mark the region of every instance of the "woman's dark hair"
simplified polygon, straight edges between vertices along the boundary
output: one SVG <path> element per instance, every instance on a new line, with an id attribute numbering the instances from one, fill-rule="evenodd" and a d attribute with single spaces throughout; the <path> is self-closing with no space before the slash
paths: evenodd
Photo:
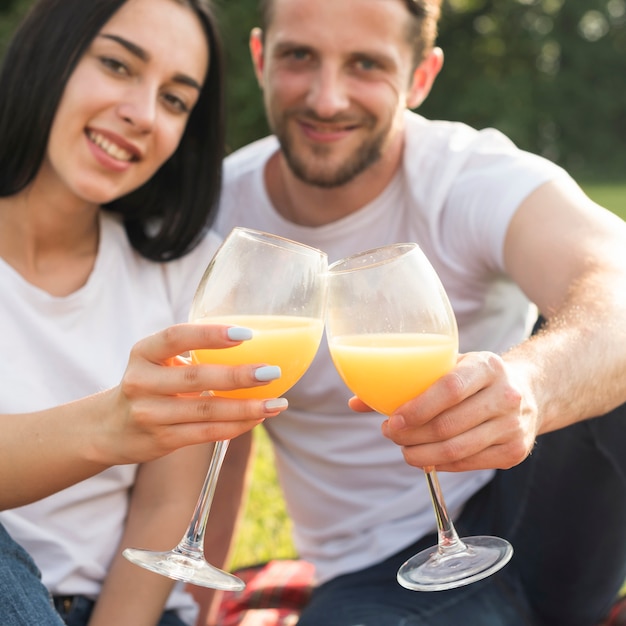
<path id="1" fill-rule="evenodd" d="M 14 195 L 31 183 L 39 170 L 45 156 L 52 123 L 67 82 L 78 62 L 102 27 L 127 0 L 38 0 L 18 29 L 5 55 L 0 79 L 0 198 Z M 203 24 L 209 48 L 210 62 L 206 79 L 177 150 L 150 180 L 137 190 L 108 204 L 103 208 L 121 214 L 131 245 L 144 257 L 158 261 L 167 261 L 181 256 L 195 246 L 213 219 L 221 186 L 221 166 L 224 153 L 224 56 L 215 18 L 208 0 L 173 0 L 193 10 Z"/>

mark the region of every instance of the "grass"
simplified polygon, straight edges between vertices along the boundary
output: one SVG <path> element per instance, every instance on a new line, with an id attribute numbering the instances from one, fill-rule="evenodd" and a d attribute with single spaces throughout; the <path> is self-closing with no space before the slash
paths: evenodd
<path id="1" fill-rule="evenodd" d="M 253 463 L 251 487 L 242 521 L 236 538 L 231 565 L 231 569 L 259 563 L 275 558 L 294 558 L 296 554 L 291 538 L 291 524 L 286 512 L 281 490 L 277 482 L 270 442 L 264 429 L 257 427 L 254 431 L 256 451 Z M 585 191 L 596 202 L 626 219 L 626 184 L 607 184 L 590 182 L 581 184 Z"/>
<path id="2" fill-rule="evenodd" d="M 291 538 L 291 523 L 286 511 L 281 489 L 278 485 L 271 446 L 267 433 L 261 426 L 253 430 L 255 445 L 255 453 L 252 470 L 252 479 L 243 517 L 236 538 L 230 569 L 257 564 L 276 558 L 294 558 L 296 554 Z"/>
<path id="3" fill-rule="evenodd" d="M 585 191 L 594 201 L 612 211 L 623 219 L 626 219 L 626 183 L 595 183 L 582 183 L 582 186 Z"/>

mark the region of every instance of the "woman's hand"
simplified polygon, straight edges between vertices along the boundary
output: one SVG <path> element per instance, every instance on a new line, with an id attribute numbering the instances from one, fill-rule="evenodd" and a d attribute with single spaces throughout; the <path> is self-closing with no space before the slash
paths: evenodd
<path id="1" fill-rule="evenodd" d="M 243 329 L 207 324 L 182 324 L 167 328 L 138 342 L 132 349 L 126 371 L 119 386 L 51 409 L 16 415 L 0 414 L 0 429 L 3 435 L 0 441 L 0 509 L 17 507 L 40 499 L 85 479 L 114 465 L 151 461 L 185 446 L 232 438 L 251 429 L 265 419 L 276 415 L 288 406 L 285 399 L 251 400 L 212 397 L 206 390 L 223 390 L 260 386 L 281 375 L 279 368 L 263 365 L 197 365 L 179 356 L 193 349 L 229 348 L 240 344 Z"/>
<path id="2" fill-rule="evenodd" d="M 247 387 L 261 386 L 280 376 L 279 368 L 262 364 L 233 366 L 202 364 L 193 364 L 189 359 L 178 356 L 194 349 L 226 349 L 241 344 L 239 338 L 248 334 L 247 329 L 202 323 L 175 325 L 139 341 L 132 349 L 126 371 L 119 386 L 110 391 L 111 411 L 103 421 L 96 453 L 109 464 L 147 461 L 171 452 L 179 447 L 216 440 L 231 439 L 249 430 L 267 418 L 274 416 L 287 407 L 285 399 L 258 400 L 222 398 L 211 395 L 206 390 L 230 390 Z"/>

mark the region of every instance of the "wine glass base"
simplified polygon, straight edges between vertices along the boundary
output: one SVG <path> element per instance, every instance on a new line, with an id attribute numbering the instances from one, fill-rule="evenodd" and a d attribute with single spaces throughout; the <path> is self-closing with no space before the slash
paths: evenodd
<path id="1" fill-rule="evenodd" d="M 397 577 L 399 584 L 408 589 L 419 591 L 437 591 L 455 588 L 469 584 L 490 576 L 506 565 L 512 557 L 513 549 L 510 543 L 498 537 L 476 536 L 461 539 L 467 549 L 451 554 L 446 554 L 435 547 L 427 549 L 408 559 L 398 570 Z"/>
<path id="2" fill-rule="evenodd" d="M 123 551 L 123 556 L 131 562 L 143 568 L 170 578 L 200 586 L 229 591 L 242 591 L 245 587 L 245 583 L 240 579 L 211 565 L 202 558 L 192 557 L 176 551 L 168 551 L 162 552 L 133 548 L 128 548 Z"/>

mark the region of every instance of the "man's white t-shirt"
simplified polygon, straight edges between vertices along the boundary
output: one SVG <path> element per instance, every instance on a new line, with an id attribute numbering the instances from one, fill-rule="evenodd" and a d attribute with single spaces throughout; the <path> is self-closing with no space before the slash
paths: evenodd
<path id="1" fill-rule="evenodd" d="M 3 358 L 0 362 L 0 413 L 16 414 L 44 409 L 74 400 L 117 385 L 123 376 L 131 347 L 141 338 L 175 323 L 186 321 L 196 286 L 219 243 L 218 237 L 212 233 L 186 257 L 164 264 L 148 261 L 131 249 L 121 224 L 109 214 L 102 214 L 99 251 L 93 272 L 83 287 L 67 297 L 54 297 L 24 280 L 13 268 L 0 259 L 0 290 L 3 295 L 0 310 Z M 34 503 L 0 513 L 0 521 L 15 540 L 29 552 L 42 572 L 42 580 L 52 594 L 97 597 L 113 556 L 118 550 L 128 510 L 129 492 L 135 479 L 136 465 L 117 466 Z M 196 609 L 192 597 L 177 586 L 167 606 L 179 610 L 183 618 L 192 624 Z"/>
<path id="2" fill-rule="evenodd" d="M 319 227 L 300 226 L 287 221 L 273 208 L 264 183 L 264 166 L 279 146 L 272 136 L 241 149 L 226 159 L 223 195 L 215 228 L 223 237 L 236 225 L 268 231 L 325 250 L 331 262 L 357 252 L 396 242 L 416 241 L 431 261 L 449 295 L 459 326 L 461 351 L 488 350 L 501 353 L 527 336 L 537 311 L 507 275 L 502 261 L 505 233 L 516 208 L 539 184 L 568 174 L 544 158 L 521 151 L 495 129 L 477 131 L 459 123 L 429 121 L 407 111 L 403 166 L 391 183 L 374 201 L 351 215 Z M 274 445 L 279 476 L 293 523 L 296 547 L 301 557 L 315 563 L 318 582 L 377 563 L 437 528 L 423 474 L 405 463 L 399 448 L 380 434 L 381 415 L 355 413 L 346 404 L 351 395 L 334 369 L 324 340 L 313 364 L 298 384 L 284 395 L 289 399 L 289 410 L 265 423 Z M 443 492 L 453 517 L 459 513 L 467 499 L 491 479 L 493 471 L 439 474 Z"/>

